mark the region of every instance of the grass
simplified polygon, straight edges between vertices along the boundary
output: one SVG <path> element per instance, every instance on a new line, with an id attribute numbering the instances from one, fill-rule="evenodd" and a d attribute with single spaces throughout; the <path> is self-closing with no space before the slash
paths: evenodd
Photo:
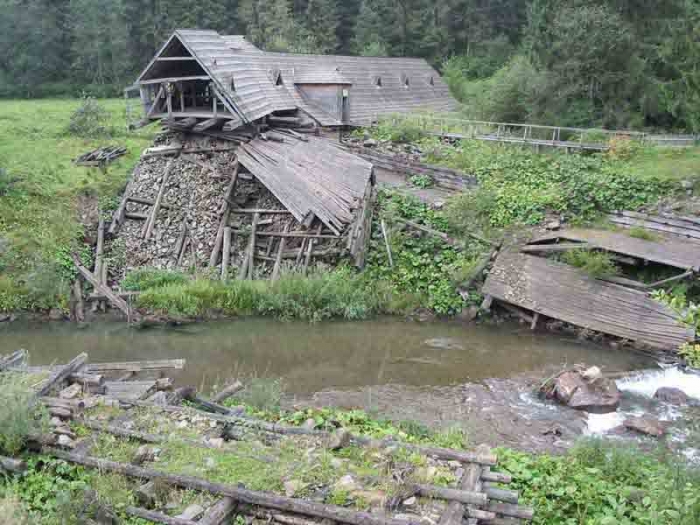
<path id="1" fill-rule="evenodd" d="M 24 447 L 28 436 L 32 433 L 40 433 L 47 428 L 48 422 L 47 412 L 41 404 L 33 406 L 33 391 L 24 374 L 6 373 L 0 373 L 0 453 L 15 455 Z"/>
<path id="2" fill-rule="evenodd" d="M 634 226 L 625 232 L 631 237 L 649 241 L 658 241 L 659 237 L 650 231 L 638 226 Z"/>
<path id="3" fill-rule="evenodd" d="M 0 184 L 0 312 L 27 309 L 65 308 L 67 304 L 68 286 L 74 275 L 69 257 L 71 250 L 80 250 L 83 232 L 78 215 L 78 200 L 87 196 L 99 199 L 104 208 L 116 206 L 116 198 L 144 149 L 152 143 L 153 129 L 146 128 L 134 133 L 126 132 L 123 100 L 116 99 L 99 101 L 109 115 L 108 125 L 112 132 L 112 138 L 96 137 L 84 138 L 69 134 L 67 130 L 71 116 L 80 105 L 80 100 L 45 99 L 41 100 L 0 100 L 0 169 L 4 171 L 5 184 Z M 109 166 L 107 174 L 98 169 L 75 166 L 71 160 L 86 152 L 109 143 L 126 146 L 128 154 Z"/>
<path id="4" fill-rule="evenodd" d="M 583 270 L 592 277 L 597 278 L 607 277 L 616 275 L 620 273 L 620 269 L 613 261 L 609 254 L 603 252 L 584 249 L 575 249 L 562 253 L 561 260 L 565 263 Z"/>
<path id="5" fill-rule="evenodd" d="M 333 318 L 342 318 L 350 320 L 363 319 L 379 313 L 390 313 L 394 311 L 393 294 L 379 283 L 369 281 L 349 268 L 342 267 L 330 272 L 306 277 L 290 273 L 274 283 L 267 281 L 215 281 L 205 278 L 195 278 L 145 289 L 138 298 L 138 305 L 151 310 L 194 317 L 203 316 L 210 312 L 219 312 L 233 316 L 255 315 L 272 316 L 282 319 L 295 318 L 316 321 Z"/>

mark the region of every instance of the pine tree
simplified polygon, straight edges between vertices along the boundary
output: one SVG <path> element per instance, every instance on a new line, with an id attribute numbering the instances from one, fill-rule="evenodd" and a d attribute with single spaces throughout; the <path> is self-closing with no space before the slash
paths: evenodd
<path id="1" fill-rule="evenodd" d="M 336 31 L 338 23 L 338 18 L 335 0 L 308 0 L 308 3 L 305 15 L 305 28 L 308 34 L 313 40 L 315 49 L 319 53 L 328 54 L 334 52 L 337 46 L 336 39 Z"/>

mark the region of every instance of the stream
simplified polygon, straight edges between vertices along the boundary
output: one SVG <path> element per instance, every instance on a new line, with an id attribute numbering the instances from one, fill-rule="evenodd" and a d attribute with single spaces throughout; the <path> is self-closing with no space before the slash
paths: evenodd
<path id="1" fill-rule="evenodd" d="M 465 325 L 455 322 L 416 323 L 391 317 L 362 322 L 327 322 L 314 324 L 254 318 L 186 325 L 178 328 L 133 329 L 120 322 L 97 322 L 79 328 L 69 323 L 13 323 L 0 325 L 0 355 L 22 348 L 28 350 L 33 366 L 67 361 L 82 351 L 88 352 L 91 362 L 186 358 L 186 368 L 173 377 L 181 384 L 190 384 L 204 390 L 231 378 L 257 376 L 283 378 L 286 406 L 335 406 L 373 411 L 394 419 L 413 420 L 435 427 L 459 426 L 467 430 L 471 442 L 536 451 L 565 451 L 580 435 L 605 434 L 624 440 L 618 428 L 627 414 L 651 413 L 672 424 L 667 441 L 683 446 L 685 455 L 694 459 L 695 451 L 686 443 L 688 418 L 684 408 L 668 407 L 650 401 L 657 386 L 678 386 L 690 396 L 700 398 L 700 377 L 673 369 L 646 373 L 617 381 L 625 395 L 619 412 L 603 416 L 589 415 L 542 401 L 531 393 L 541 381 L 567 366 L 579 363 L 598 366 L 605 372 L 642 371 L 657 368 L 655 361 L 643 355 L 548 333 L 535 333 L 518 323 Z"/>

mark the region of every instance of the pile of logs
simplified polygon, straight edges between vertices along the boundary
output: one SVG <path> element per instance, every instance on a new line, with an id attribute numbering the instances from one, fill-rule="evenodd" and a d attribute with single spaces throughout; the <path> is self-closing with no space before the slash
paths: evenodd
<path id="1" fill-rule="evenodd" d="M 127 148 L 116 146 L 108 146 L 106 147 L 102 147 L 82 155 L 75 160 L 75 164 L 80 166 L 103 167 L 127 153 Z"/>
<path id="2" fill-rule="evenodd" d="M 234 382 L 209 399 L 204 399 L 191 387 L 173 388 L 172 380 L 152 375 L 162 375 L 163 370 L 183 368 L 183 360 L 88 364 L 86 354 L 81 354 L 64 366 L 30 367 L 21 361 L 27 354 L 21 351 L 6 357 L 0 357 L 0 371 L 31 372 L 45 371 L 50 375 L 36 388 L 35 399 L 45 405 L 52 417 L 52 435 L 32 438 L 31 448 L 72 463 L 138 480 L 143 484 L 136 490 L 137 499 L 152 493 L 156 484 L 211 494 L 220 498 L 207 509 L 193 504 L 177 517 L 170 516 L 156 510 L 133 506 L 126 509 L 127 514 L 159 523 L 185 525 L 224 525 L 234 514 L 264 519 L 283 525 L 317 525 L 326 520 L 354 525 L 409 525 L 417 522 L 396 519 L 382 511 L 363 512 L 311 500 L 246 489 L 242 486 L 217 483 L 198 477 L 174 474 L 143 466 L 153 461 L 157 452 L 152 445 L 180 440 L 190 446 L 207 448 L 216 447 L 210 440 L 144 433 L 132 430 L 126 425 L 81 418 L 81 411 L 100 403 L 125 410 L 115 421 L 125 421 L 131 406 L 223 423 L 223 439 L 237 439 L 241 430 L 281 436 L 310 436 L 331 444 L 342 434 L 341 444 L 327 446 L 342 447 L 351 444 L 376 448 L 403 447 L 417 453 L 447 461 L 463 463 L 463 476 L 456 487 L 448 488 L 427 484 L 415 484 L 407 487 L 411 495 L 442 500 L 448 503 L 439 525 L 461 525 L 464 518 L 469 523 L 507 524 L 532 519 L 533 509 L 518 504 L 518 493 L 501 487 L 511 481 L 510 475 L 490 470 L 497 465 L 497 459 L 487 448 L 471 452 L 409 444 L 391 439 L 377 440 L 351 434 L 342 428 L 333 432 L 276 424 L 243 416 L 240 410 L 219 405 L 244 387 L 240 382 Z M 105 433 L 143 443 L 128 464 L 112 461 L 90 455 L 92 438 L 79 439 L 66 423 L 76 418 L 82 426 L 96 433 Z M 0 457 L 0 469 L 12 473 L 22 472 L 27 467 L 22 461 L 12 458 Z M 183 400 L 188 400 L 188 406 L 179 406 Z M 151 374 L 148 380 L 138 374 Z"/>

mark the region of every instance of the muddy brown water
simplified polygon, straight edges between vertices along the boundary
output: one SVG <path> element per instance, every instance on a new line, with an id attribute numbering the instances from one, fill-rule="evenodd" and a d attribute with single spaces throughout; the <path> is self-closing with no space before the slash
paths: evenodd
<path id="1" fill-rule="evenodd" d="M 283 378 L 286 392 L 302 396 L 328 389 L 349 389 L 388 384 L 429 387 L 478 382 L 488 378 L 502 378 L 564 364 L 589 363 L 611 370 L 632 370 L 646 367 L 650 362 L 639 355 L 548 334 L 538 334 L 518 325 L 463 325 L 455 323 L 419 323 L 390 318 L 361 322 L 327 322 L 315 324 L 257 319 L 247 319 L 191 325 L 182 328 L 132 329 L 121 323 L 95 323 L 82 328 L 67 323 L 13 324 L 0 326 L 0 355 L 23 348 L 29 351 L 31 364 L 36 365 L 67 361 L 80 352 L 87 352 L 92 362 L 179 358 L 187 359 L 186 369 L 177 377 L 178 381 L 205 387 L 233 375 L 247 376 L 251 374 Z"/>

